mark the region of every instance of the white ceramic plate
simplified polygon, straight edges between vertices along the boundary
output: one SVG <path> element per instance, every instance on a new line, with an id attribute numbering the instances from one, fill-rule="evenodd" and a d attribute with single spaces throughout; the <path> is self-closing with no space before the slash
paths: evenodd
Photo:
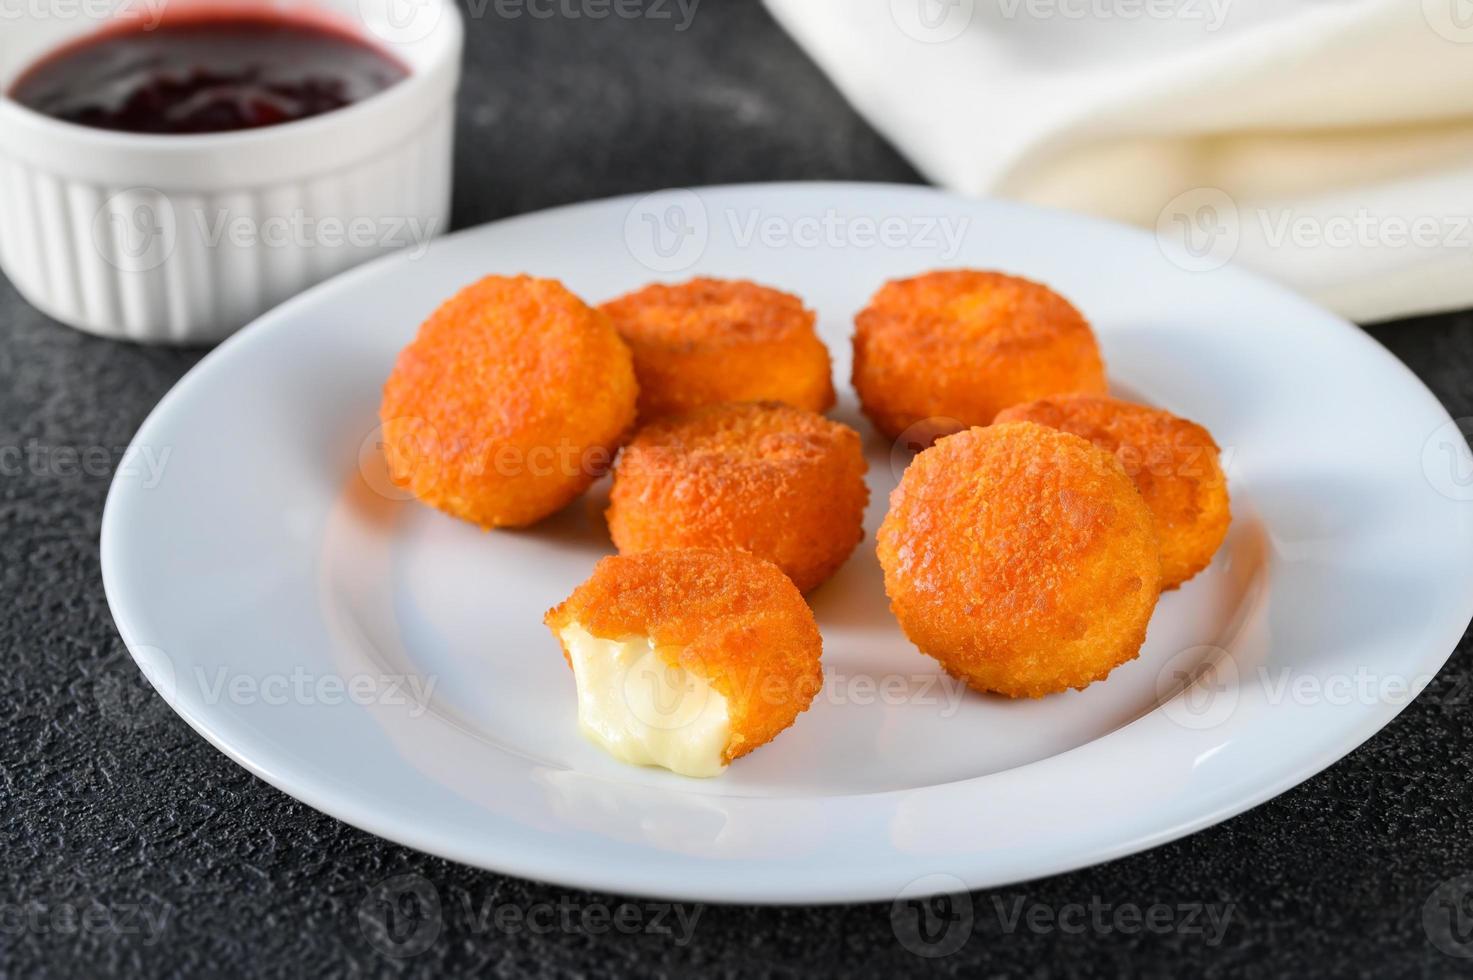
<path id="1" fill-rule="evenodd" d="M 1099 862 L 1182 836 L 1264 801 L 1332 763 L 1386 724 L 1445 661 L 1473 613 L 1473 462 L 1455 424 L 1410 372 L 1357 329 L 1281 289 L 1235 271 L 1187 272 L 1147 234 L 1074 216 L 885 185 L 796 184 L 732 187 L 599 202 L 503 221 L 343 276 L 279 308 L 205 358 L 162 402 L 137 434 L 137 454 L 112 487 L 100 541 L 106 591 L 121 634 L 156 688 L 191 725 L 249 770 L 312 806 L 383 837 L 465 863 L 573 886 L 684 899 L 770 902 L 891 899 L 898 894 L 991 886 Z M 888 611 L 871 539 L 811 600 L 825 636 L 826 689 L 793 729 L 711 781 L 619 765 L 577 735 L 573 680 L 541 618 L 610 550 L 594 494 L 531 531 L 485 533 L 398 497 L 384 478 L 374 446 L 379 390 L 397 352 L 440 300 L 484 273 L 526 271 L 559 278 L 594 302 L 660 277 L 746 276 L 800 293 L 817 312 L 841 382 L 848 377 L 850 319 L 884 278 L 957 265 L 1004 268 L 1052 283 L 1095 322 L 1116 387 L 1208 425 L 1224 449 L 1236 520 L 1212 568 L 1160 602 L 1141 657 L 1085 691 L 1020 703 L 961 692 L 902 637 Z M 871 538 L 904 459 L 871 433 L 845 384 L 835 416 L 866 433 L 872 470 Z"/>

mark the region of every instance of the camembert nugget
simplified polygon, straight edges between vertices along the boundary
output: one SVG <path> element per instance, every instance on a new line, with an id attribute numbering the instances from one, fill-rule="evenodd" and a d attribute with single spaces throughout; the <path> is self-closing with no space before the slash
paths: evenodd
<path id="1" fill-rule="evenodd" d="M 512 278 L 492 276 L 471 285 L 446 302 L 423 324 L 416 339 L 402 351 L 384 389 L 381 412 L 384 451 L 391 477 L 425 503 L 484 527 L 529 525 L 567 505 L 605 471 L 634 420 L 637 389 L 630 353 L 602 312 L 590 308 L 556 281 L 519 276 Z"/>
<path id="2" fill-rule="evenodd" d="M 891 496 L 890 509 L 878 533 L 878 552 L 892 609 L 912 643 L 978 690 L 1031 698 L 1088 685 L 1138 654 L 1160 591 L 1160 558 L 1151 513 L 1117 459 L 1083 439 L 1028 421 L 970 429 L 941 439 L 914 459 Z"/>
<path id="3" fill-rule="evenodd" d="M 1154 517 L 1160 542 L 1164 589 L 1174 589 L 1206 567 L 1225 538 L 1231 519 L 1227 484 L 1219 459 L 1219 448 L 1206 428 L 1162 410 L 1107 397 L 1091 396 L 1059 396 L 1011 407 L 998 415 L 996 421 L 1031 421 L 1077 435 L 1117 457 L 1140 491 Z"/>
<path id="4" fill-rule="evenodd" d="M 805 711 L 822 685 L 820 636 L 814 617 L 798 590 L 775 565 L 742 551 L 689 549 L 607 557 L 598 562 L 591 577 L 545 617 L 573 671 L 578 692 L 580 729 L 589 739 L 623 762 L 664 767 L 687 776 L 706 777 L 720 774 L 731 761 L 770 741 Z"/>
<path id="5" fill-rule="evenodd" d="M 868 498 L 861 441 L 855 430 L 815 414 L 775 402 L 718 404 L 653 423 L 640 430 L 621 455 L 615 469 L 608 520 L 611 536 L 621 553 L 691 547 L 739 548 L 776 563 L 805 593 L 825 581 L 843 564 L 863 536 L 862 522 Z"/>
<path id="6" fill-rule="evenodd" d="M 642 423 L 709 404 L 732 401 L 776 400 L 814 412 L 824 412 L 834 405 L 829 352 L 814 330 L 815 316 L 796 296 L 751 282 L 700 278 L 678 285 L 652 284 L 601 306 L 632 350 L 640 388 L 639 415 Z"/>
<path id="7" fill-rule="evenodd" d="M 852 379 L 867 416 L 884 435 L 923 446 L 938 437 L 964 428 L 989 424 L 1000 410 L 1016 403 L 1063 392 L 1106 393 L 1103 362 L 1089 323 L 1066 299 L 1044 285 L 993 271 L 955 270 L 934 272 L 885 284 L 856 318 Z"/>

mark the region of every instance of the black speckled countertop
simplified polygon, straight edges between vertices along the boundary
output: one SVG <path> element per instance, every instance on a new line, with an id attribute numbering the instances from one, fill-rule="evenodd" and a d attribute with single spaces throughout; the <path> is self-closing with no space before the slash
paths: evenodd
<path id="1" fill-rule="evenodd" d="M 681 907 L 568 891 L 460 867 L 372 838 L 284 796 L 225 759 L 141 686 L 107 611 L 98 566 L 98 525 L 112 469 L 144 415 L 201 354 L 130 346 L 90 338 L 45 319 L 0 280 L 0 447 L 11 447 L 0 487 L 0 976 L 286 975 L 685 976 L 896 975 L 934 971 L 947 975 L 1468 975 L 1473 959 L 1451 956 L 1430 939 L 1426 921 L 1448 923 L 1433 892 L 1462 902 L 1464 931 L 1472 929 L 1473 871 L 1473 646 L 1466 637 L 1440 676 L 1395 722 L 1325 773 L 1238 818 L 1169 846 L 1077 873 L 971 896 L 971 910 L 933 908 L 941 947 L 917 944 L 909 910 L 883 905 L 811 908 Z M 455 223 L 459 228 L 551 205 L 670 186 L 783 179 L 917 181 L 917 175 L 862 122 L 754 1 L 710 0 L 681 32 L 681 18 L 472 18 L 465 88 L 460 99 Z M 1473 315 L 1465 312 L 1370 328 L 1459 417 L 1473 416 Z M 385 933 L 379 897 L 407 883 L 439 897 L 438 933 Z M 1439 945 L 1473 957 L 1473 935 L 1442 932 Z"/>

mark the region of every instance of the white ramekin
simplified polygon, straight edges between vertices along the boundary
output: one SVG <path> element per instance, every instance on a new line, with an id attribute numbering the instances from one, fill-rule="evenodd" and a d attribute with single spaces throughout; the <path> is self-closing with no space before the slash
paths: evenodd
<path id="1" fill-rule="evenodd" d="M 23 296 L 49 316 L 94 334 L 145 342 L 191 344 L 215 342 L 290 296 L 354 264 L 402 247 L 423 247 L 428 237 L 446 230 L 451 192 L 454 99 L 459 77 L 464 24 L 452 0 L 229 0 L 230 8 L 302 11 L 358 29 L 409 65 L 411 76 L 384 92 L 347 108 L 295 123 L 232 133 L 192 136 L 141 136 L 93 129 L 53 120 L 0 95 L 0 266 Z M 0 92 L 42 55 L 123 16 L 156 23 L 192 0 L 103 0 L 109 4 L 55 4 L 51 15 L 37 2 L 24 17 L 0 24 Z M 207 0 L 213 12 L 226 4 Z"/>

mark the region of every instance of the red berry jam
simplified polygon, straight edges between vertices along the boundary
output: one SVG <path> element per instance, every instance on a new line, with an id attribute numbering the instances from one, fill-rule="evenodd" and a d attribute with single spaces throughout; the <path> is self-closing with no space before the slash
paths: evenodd
<path id="1" fill-rule="evenodd" d="M 364 39 L 312 22 L 271 15 L 223 14 L 106 31 L 60 50 L 23 73 L 8 95 L 24 106 L 60 120 L 101 129 L 144 134 L 207 134 L 272 126 L 321 115 L 365 99 L 403 80 L 408 68 Z"/>

